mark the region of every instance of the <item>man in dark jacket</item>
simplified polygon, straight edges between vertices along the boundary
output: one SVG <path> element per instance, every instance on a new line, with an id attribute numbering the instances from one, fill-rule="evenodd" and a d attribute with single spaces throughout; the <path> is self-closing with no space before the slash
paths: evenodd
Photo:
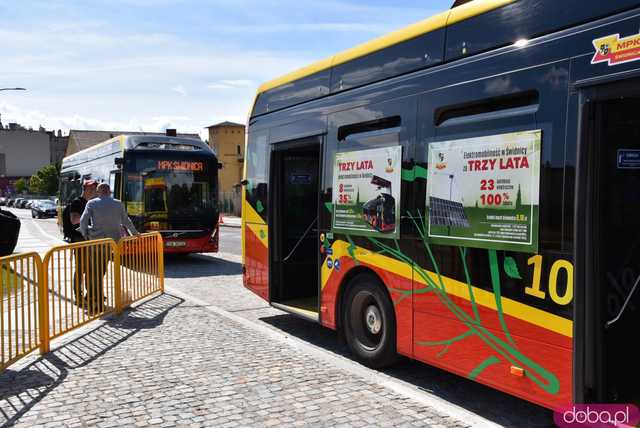
<path id="1" fill-rule="evenodd" d="M 65 241 L 72 243 L 81 242 L 85 240 L 78 228 L 80 223 L 80 219 L 88 201 L 96 196 L 96 190 L 98 183 L 93 180 L 86 180 L 83 184 L 83 191 L 81 195 L 73 200 L 63 211 L 63 230 Z M 74 250 L 75 265 L 74 280 L 74 286 L 75 304 L 80 307 L 86 307 L 84 287 L 83 284 L 90 275 L 85 266 L 88 256 L 83 248 Z"/>

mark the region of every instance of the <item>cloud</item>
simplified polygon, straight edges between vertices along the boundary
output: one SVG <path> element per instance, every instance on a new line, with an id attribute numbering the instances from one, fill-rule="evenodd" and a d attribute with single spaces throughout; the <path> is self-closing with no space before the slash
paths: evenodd
<path id="1" fill-rule="evenodd" d="M 1 3 L 0 40 L 4 40 L 0 70 L 0 81 L 6 86 L 22 86 L 28 88 L 27 93 L 15 94 L 3 93 L 0 103 L 3 123 L 13 121 L 37 128 L 40 124 L 49 129 L 112 129 L 161 131 L 165 127 L 173 127 L 185 132 L 201 132 L 204 126 L 226 120 L 243 123 L 250 109 L 255 89 L 261 83 L 315 61 L 368 38 L 429 15 L 429 11 L 406 4 L 387 6 L 360 4 L 345 0 L 327 0 L 319 3 L 311 0 L 193 0 L 186 9 L 182 0 L 116 0 L 97 6 L 82 2 L 36 0 L 28 5 L 24 2 Z M 316 22 L 329 10 L 336 11 L 329 22 Z"/>
<path id="2" fill-rule="evenodd" d="M 171 90 L 178 93 L 183 96 L 187 96 L 187 92 L 185 89 L 182 85 L 178 85 L 172 88 L 171 89 Z"/>
<path id="3" fill-rule="evenodd" d="M 253 34 L 276 33 L 289 33 L 291 34 L 304 32 L 357 33 L 362 33 L 379 34 L 391 31 L 397 27 L 391 25 L 382 23 L 378 24 L 362 23 L 338 23 L 340 22 L 332 23 L 314 23 L 292 24 L 283 23 L 277 24 L 250 24 L 244 25 L 240 24 L 228 25 L 216 25 L 209 30 L 214 33 L 233 34 Z"/>
<path id="4" fill-rule="evenodd" d="M 97 23 L 83 26 L 70 38 L 56 34 L 67 27 L 60 23 L 55 29 L 47 27 L 43 32 L 2 28 L 0 35 L 8 35 L 12 41 L 10 51 L 3 52 L 0 81 L 8 85 L 28 87 L 28 91 L 20 97 L 3 93 L 2 101 L 9 101 L 15 109 L 4 106 L 3 122 L 13 121 L 37 128 L 40 124 L 49 129 L 113 129 L 162 131 L 163 126 L 196 133 L 207 125 L 224 120 L 245 121 L 258 82 L 268 80 L 311 61 L 305 53 L 272 52 L 267 50 L 235 49 L 231 47 L 210 46 L 173 37 L 149 36 L 133 32 L 120 34 L 129 42 L 122 44 L 116 35 L 107 30 L 99 37 L 92 34 L 102 26 Z M 212 97 L 207 89 L 225 89 L 225 100 Z M 42 40 L 50 40 L 55 49 L 41 50 Z M 173 117 L 172 121 L 156 121 L 156 117 Z M 93 40 L 98 44 L 91 48 L 85 40 Z M 189 102 L 176 102 L 177 94 Z M 41 48 L 31 46 L 37 39 Z M 20 47 L 12 45 L 15 39 Z"/>
<path id="5" fill-rule="evenodd" d="M 17 122 L 28 128 L 36 129 L 42 125 L 48 130 L 61 130 L 66 133 L 71 129 L 94 130 L 146 131 L 151 132 L 163 132 L 168 128 L 175 128 L 181 132 L 194 133 L 200 133 L 200 127 L 191 125 L 191 118 L 187 116 L 157 116 L 143 121 L 133 117 L 127 121 L 108 120 L 77 114 L 53 116 L 38 110 L 25 110 L 17 106 L 6 103 L 0 103 L 0 112 L 4 126 L 11 122 Z"/>
<path id="6" fill-rule="evenodd" d="M 224 79 L 217 82 L 211 83 L 207 85 L 207 88 L 215 90 L 222 89 L 233 89 L 248 88 L 252 88 L 256 85 L 253 81 L 249 80 L 226 80 Z"/>

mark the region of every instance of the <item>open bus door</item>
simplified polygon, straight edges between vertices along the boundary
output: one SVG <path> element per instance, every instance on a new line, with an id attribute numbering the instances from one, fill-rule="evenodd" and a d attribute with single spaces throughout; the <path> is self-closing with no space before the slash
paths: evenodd
<path id="1" fill-rule="evenodd" d="M 635 349 L 640 321 L 640 207 L 640 115 L 640 80 L 636 79 L 584 89 L 580 93 L 581 123 L 578 152 L 575 218 L 575 247 L 576 277 L 574 370 L 576 379 L 575 398 L 577 402 L 599 402 L 640 403 L 640 371 L 637 366 L 637 353 Z"/>
<path id="2" fill-rule="evenodd" d="M 271 214 L 269 218 L 269 227 L 270 301 L 273 306 L 314 321 L 319 321 L 320 257 L 319 246 L 319 217 L 321 154 L 321 139 L 316 137 L 275 144 L 272 151 L 270 175 Z"/>

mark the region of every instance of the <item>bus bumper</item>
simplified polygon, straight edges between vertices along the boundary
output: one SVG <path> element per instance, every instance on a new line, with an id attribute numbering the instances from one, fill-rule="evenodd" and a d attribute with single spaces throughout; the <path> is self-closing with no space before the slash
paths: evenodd
<path id="1" fill-rule="evenodd" d="M 216 227 L 210 236 L 204 236 L 200 238 L 179 239 L 164 238 L 164 250 L 165 254 L 178 254 L 199 253 L 218 252 L 219 246 L 219 226 Z"/>

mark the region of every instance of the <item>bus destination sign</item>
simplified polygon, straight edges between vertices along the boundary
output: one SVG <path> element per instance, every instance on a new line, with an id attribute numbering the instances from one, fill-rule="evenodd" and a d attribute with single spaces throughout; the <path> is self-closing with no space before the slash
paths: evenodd
<path id="1" fill-rule="evenodd" d="M 195 172 L 200 172 L 204 171 L 204 163 L 199 161 L 161 160 L 157 160 L 157 169 L 160 170 L 186 171 Z"/>

